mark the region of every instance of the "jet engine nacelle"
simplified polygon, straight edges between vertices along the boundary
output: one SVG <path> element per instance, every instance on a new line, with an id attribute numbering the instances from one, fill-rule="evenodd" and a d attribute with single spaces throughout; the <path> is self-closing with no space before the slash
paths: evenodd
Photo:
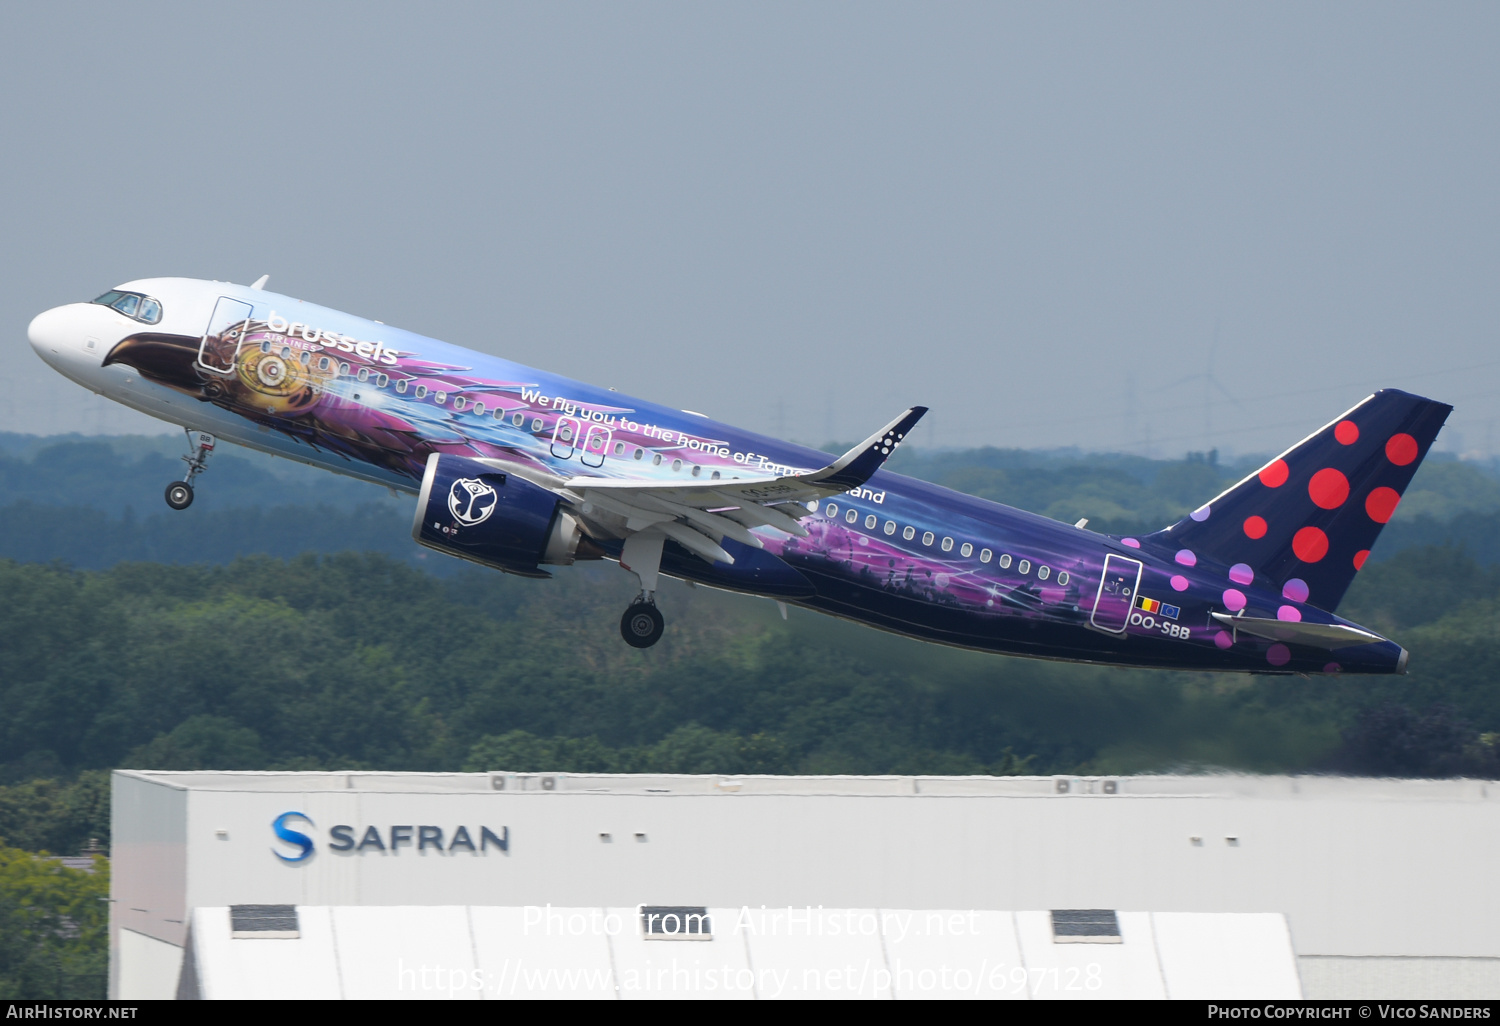
<path id="1" fill-rule="evenodd" d="M 547 577 L 538 564 L 571 564 L 577 558 L 598 558 L 603 552 L 583 535 L 577 519 L 561 508 L 559 496 L 516 475 L 493 469 L 485 464 L 459 456 L 434 453 L 428 459 L 413 521 L 413 537 L 418 543 L 435 550 L 523 576 Z M 585 553 L 579 554 L 580 541 L 586 545 Z"/>

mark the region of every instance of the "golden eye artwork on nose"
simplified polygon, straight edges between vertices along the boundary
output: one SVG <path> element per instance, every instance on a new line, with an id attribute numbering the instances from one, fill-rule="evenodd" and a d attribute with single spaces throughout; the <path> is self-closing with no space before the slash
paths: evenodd
<path id="1" fill-rule="evenodd" d="M 220 366 L 234 365 L 231 375 L 210 375 L 204 385 L 204 392 L 211 399 L 247 406 L 275 416 L 295 415 L 307 411 L 316 405 L 327 384 L 337 376 L 338 364 L 282 334 L 252 323 L 241 337 L 238 326 L 207 342 L 204 348 L 205 362 L 217 359 Z"/>

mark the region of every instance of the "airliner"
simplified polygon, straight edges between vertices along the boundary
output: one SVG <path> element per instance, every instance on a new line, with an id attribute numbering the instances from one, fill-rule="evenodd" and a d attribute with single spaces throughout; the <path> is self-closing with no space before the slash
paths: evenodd
<path id="1" fill-rule="evenodd" d="M 265 290 L 265 276 L 252 285 L 169 277 L 129 281 L 89 301 L 60 306 L 36 315 L 27 332 L 35 352 L 54 369 L 92 391 L 186 430 L 185 477 L 166 486 L 167 505 L 184 511 L 219 439 L 367 480 L 415 496 L 412 535 L 421 545 L 507 573 L 546 579 L 549 567 L 608 558 L 636 577 L 640 592 L 621 617 L 621 636 L 637 649 L 655 645 L 665 629 L 655 598 L 661 575 L 795 605 L 928 641 L 996 653 L 1124 666 L 1282 674 L 1405 673 L 1408 652 L 1377 633 L 1334 613 L 1452 407 L 1391 388 L 1378 391 L 1175 523 L 1139 537 L 1102 534 L 882 470 L 926 410 L 913 405 L 838 459 L 794 444 Z"/>

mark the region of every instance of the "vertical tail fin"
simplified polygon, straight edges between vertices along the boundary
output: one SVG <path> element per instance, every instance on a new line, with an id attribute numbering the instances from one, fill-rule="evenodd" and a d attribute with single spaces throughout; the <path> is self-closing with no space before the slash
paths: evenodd
<path id="1" fill-rule="evenodd" d="M 1393 389 L 1378 392 L 1171 527 L 1143 538 L 1141 543 L 1191 566 L 1202 558 L 1220 562 L 1296 600 L 1335 610 L 1453 407 Z"/>

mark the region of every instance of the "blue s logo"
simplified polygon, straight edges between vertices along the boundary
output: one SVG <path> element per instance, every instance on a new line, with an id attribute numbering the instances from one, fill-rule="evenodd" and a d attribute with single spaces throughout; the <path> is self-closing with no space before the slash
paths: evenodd
<path id="1" fill-rule="evenodd" d="M 314 842 L 306 835 L 287 826 L 286 821 L 294 817 L 306 821 L 310 826 L 315 824 L 303 813 L 293 811 L 281 814 L 273 821 L 273 829 L 278 839 L 300 849 L 298 854 L 289 856 L 273 849 L 273 853 L 284 862 L 292 863 L 304 861 L 313 854 Z"/>

